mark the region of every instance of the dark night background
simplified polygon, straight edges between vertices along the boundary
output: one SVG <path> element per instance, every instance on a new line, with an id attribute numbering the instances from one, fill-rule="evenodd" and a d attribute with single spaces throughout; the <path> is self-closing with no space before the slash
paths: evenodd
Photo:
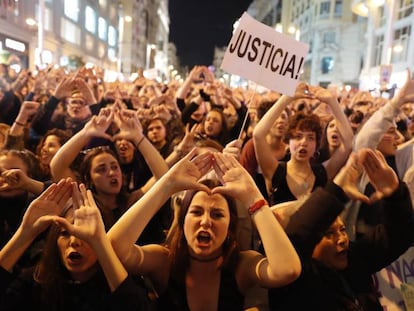
<path id="1" fill-rule="evenodd" d="M 170 28 L 170 41 L 175 43 L 177 49 L 177 53 L 182 66 L 186 66 L 190 69 L 195 65 L 211 65 L 213 58 L 214 46 L 225 47 L 229 42 L 231 38 L 234 22 L 246 11 L 252 0 L 169 0 Z"/>

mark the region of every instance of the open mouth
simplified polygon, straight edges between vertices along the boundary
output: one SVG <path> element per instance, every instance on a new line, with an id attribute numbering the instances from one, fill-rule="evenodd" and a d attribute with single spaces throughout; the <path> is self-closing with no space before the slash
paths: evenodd
<path id="1" fill-rule="evenodd" d="M 113 186 L 117 186 L 119 184 L 118 180 L 114 178 L 115 179 L 111 179 L 110 184 Z"/>
<path id="2" fill-rule="evenodd" d="M 301 149 L 297 152 L 301 155 L 306 155 L 307 154 L 307 150 L 305 149 Z"/>
<path id="3" fill-rule="evenodd" d="M 211 240 L 211 236 L 208 232 L 202 231 L 204 232 L 200 232 L 197 236 L 197 241 L 201 244 L 208 244 Z"/>
<path id="4" fill-rule="evenodd" d="M 71 252 L 68 256 L 69 261 L 75 263 L 81 261 L 83 257 L 79 252 Z"/>

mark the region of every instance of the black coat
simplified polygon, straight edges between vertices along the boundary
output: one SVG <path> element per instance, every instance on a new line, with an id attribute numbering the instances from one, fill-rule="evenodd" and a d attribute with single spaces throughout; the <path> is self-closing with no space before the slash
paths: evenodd
<path id="1" fill-rule="evenodd" d="M 364 236 L 351 243 L 348 255 L 348 267 L 343 271 L 336 271 L 311 258 L 313 250 L 325 232 L 343 209 L 346 198 L 342 190 L 331 182 L 324 189 L 318 188 L 291 219 L 286 230 L 301 259 L 302 267 L 302 272 L 299 278 L 291 284 L 282 288 L 269 290 L 269 304 L 271 310 L 287 310 L 291 311 L 302 310 L 334 311 L 339 310 L 363 310 L 368 311 L 383 310 L 379 302 L 377 293 L 374 288 L 371 275 L 375 272 L 387 266 L 405 252 L 412 243 L 414 235 L 414 222 L 410 196 L 407 187 L 403 184 L 389 197 L 381 201 L 385 215 L 383 223 L 376 226 L 372 232 L 371 236 Z"/>
<path id="2" fill-rule="evenodd" d="M 0 311 L 14 311 L 27 310 L 40 311 L 55 310 L 64 311 L 83 310 L 87 311 L 138 310 L 148 310 L 150 305 L 144 287 L 137 283 L 138 281 L 128 276 L 115 291 L 111 293 L 106 280 L 102 272 L 100 271 L 88 281 L 81 284 L 68 280 L 63 286 L 62 291 L 63 295 L 57 304 L 42 300 L 43 292 L 41 287 L 33 278 L 33 269 L 28 270 L 21 274 L 16 278 L 5 270 L 0 268 Z M 46 295 L 50 300 L 50 295 Z"/>

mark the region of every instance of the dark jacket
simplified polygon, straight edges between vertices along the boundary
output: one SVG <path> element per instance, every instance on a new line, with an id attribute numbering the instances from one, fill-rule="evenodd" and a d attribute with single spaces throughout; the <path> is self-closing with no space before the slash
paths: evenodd
<path id="1" fill-rule="evenodd" d="M 348 267 L 343 271 L 336 271 L 329 268 L 312 258 L 313 249 L 320 240 L 322 236 L 343 209 L 346 198 L 342 190 L 331 182 L 326 187 L 317 189 L 297 212 L 292 217 L 286 230 L 301 259 L 302 265 L 302 272 L 299 278 L 293 283 L 282 288 L 269 290 L 269 304 L 271 310 L 316 310 L 320 311 L 353 310 L 383 310 L 379 302 L 371 277 L 373 273 L 387 266 L 401 255 L 411 245 L 414 235 L 414 222 L 410 197 L 407 186 L 401 183 L 396 191 L 389 197 L 384 199 L 380 202 L 383 206 L 385 215 L 383 223 L 377 225 L 370 236 L 366 235 L 351 243 L 348 255 Z"/>
<path id="2" fill-rule="evenodd" d="M 89 311 L 122 310 L 148 310 L 150 304 L 143 286 L 139 285 L 137 280 L 127 277 L 114 292 L 111 293 L 106 280 L 101 270 L 87 282 L 80 284 L 69 280 L 63 285 L 62 290 L 63 296 L 58 303 L 51 303 L 55 295 L 46 295 L 46 301 L 41 298 L 45 296 L 40 285 L 33 278 L 33 268 L 21 274 L 16 278 L 5 270 L 0 268 L 0 311 L 12 311 L 29 310 L 38 311 L 57 310 L 62 311 L 85 310 Z"/>

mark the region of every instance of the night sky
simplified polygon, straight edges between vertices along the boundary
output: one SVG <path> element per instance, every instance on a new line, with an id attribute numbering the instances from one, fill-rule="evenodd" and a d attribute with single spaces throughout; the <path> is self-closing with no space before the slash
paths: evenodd
<path id="1" fill-rule="evenodd" d="M 224 47 L 228 45 L 232 34 L 233 24 L 247 9 L 252 0 L 169 0 L 170 28 L 170 41 L 176 43 L 177 51 L 182 66 L 186 66 L 190 69 L 195 65 L 211 65 L 213 58 L 214 46 Z"/>

